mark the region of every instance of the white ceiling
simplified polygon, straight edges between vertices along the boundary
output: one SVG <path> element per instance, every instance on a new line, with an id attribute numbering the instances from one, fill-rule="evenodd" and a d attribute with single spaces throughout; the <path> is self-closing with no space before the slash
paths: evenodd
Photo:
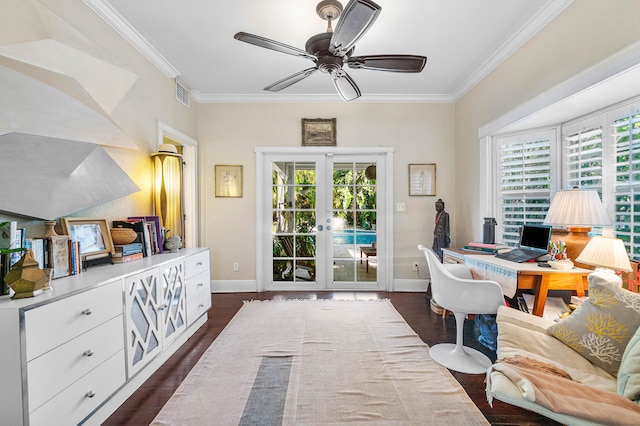
<path id="1" fill-rule="evenodd" d="M 276 94 L 261 90 L 270 84 L 313 65 L 309 60 L 269 50 L 235 40 L 233 34 L 242 31 L 262 36 L 302 49 L 310 36 L 326 31 L 326 22 L 320 19 L 315 11 L 318 0 L 192 0 L 186 1 L 164 0 L 83 0 L 141 51 L 169 77 L 177 77 L 192 90 L 192 97 L 199 102 L 221 102 L 340 101 L 331 80 L 326 74 L 318 73 Z M 376 0 L 383 9 L 375 23 L 356 45 L 355 55 L 386 54 L 408 54 L 428 56 L 428 63 L 420 74 L 404 74 L 345 68 L 361 89 L 363 96 L 354 102 L 380 101 L 453 102 L 462 96 L 567 6 L 571 0 Z"/>

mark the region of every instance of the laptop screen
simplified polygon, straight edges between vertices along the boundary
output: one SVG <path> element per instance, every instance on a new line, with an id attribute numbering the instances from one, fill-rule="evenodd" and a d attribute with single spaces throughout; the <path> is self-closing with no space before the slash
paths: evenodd
<path id="1" fill-rule="evenodd" d="M 552 232 L 552 227 L 549 225 L 531 225 L 525 224 L 523 226 L 520 241 L 520 248 L 536 250 L 547 253 Z"/>

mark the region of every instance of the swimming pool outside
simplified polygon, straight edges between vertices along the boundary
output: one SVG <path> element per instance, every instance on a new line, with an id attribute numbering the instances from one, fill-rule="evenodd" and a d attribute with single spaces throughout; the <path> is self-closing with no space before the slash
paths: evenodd
<path id="1" fill-rule="evenodd" d="M 333 233 L 333 245 L 351 245 L 355 243 L 357 245 L 370 245 L 376 241 L 377 236 L 376 231 L 362 230 L 341 230 Z"/>

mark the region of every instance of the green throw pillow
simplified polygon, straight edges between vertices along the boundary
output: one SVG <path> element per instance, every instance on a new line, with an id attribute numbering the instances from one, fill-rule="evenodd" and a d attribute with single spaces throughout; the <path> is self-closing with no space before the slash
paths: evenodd
<path id="1" fill-rule="evenodd" d="M 618 386 L 617 393 L 634 401 L 640 400 L 640 327 L 629 342 L 623 355 L 618 374 L 617 381 Z"/>
<path id="2" fill-rule="evenodd" d="M 596 272 L 589 275 L 589 298 L 585 301 L 568 317 L 549 327 L 548 331 L 552 335 L 613 376 L 617 376 L 624 351 L 632 337 L 640 325 L 640 294 L 634 293 L 608 282 Z"/>

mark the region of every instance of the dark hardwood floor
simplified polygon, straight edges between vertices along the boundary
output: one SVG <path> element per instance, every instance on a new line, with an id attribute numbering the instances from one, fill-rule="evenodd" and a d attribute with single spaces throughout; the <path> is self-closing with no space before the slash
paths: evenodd
<path id="1" fill-rule="evenodd" d="M 455 342 L 455 321 L 451 315 L 445 319 L 430 310 L 425 293 L 349 292 L 263 292 L 261 293 L 246 293 L 212 294 L 212 308 L 209 312 L 209 319 L 190 339 L 115 412 L 102 424 L 107 425 L 148 425 L 154 418 L 200 357 L 240 308 L 244 300 L 293 299 L 317 299 L 348 298 L 368 299 L 373 297 L 389 298 L 398 311 L 428 346 L 443 342 Z M 492 408 L 486 402 L 484 375 L 470 375 L 452 372 L 490 423 L 494 425 L 556 425 L 556 422 L 531 412 L 494 400 Z M 477 330 L 471 321 L 465 321 L 465 344 L 482 351 L 493 360 L 496 356 L 477 342 Z"/>

